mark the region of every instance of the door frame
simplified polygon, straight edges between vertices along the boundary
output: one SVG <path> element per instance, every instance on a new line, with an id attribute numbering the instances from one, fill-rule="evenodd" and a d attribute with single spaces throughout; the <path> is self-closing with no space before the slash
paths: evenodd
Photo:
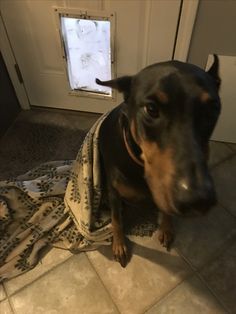
<path id="1" fill-rule="evenodd" d="M 11 80 L 17 97 L 20 105 L 23 110 L 27 110 L 30 109 L 30 105 L 27 93 L 24 84 L 23 80 L 21 76 L 19 68 L 8 37 L 6 29 L 0 11 L 0 50 L 2 54 L 5 63 Z"/>
<path id="2" fill-rule="evenodd" d="M 195 21 L 197 15 L 199 0 L 182 0 L 180 16 L 177 31 L 176 41 L 173 59 L 185 62 L 187 61 L 188 53 Z M 10 43 L 4 23 L 0 11 L 0 49 L 15 90 L 18 99 L 21 107 L 24 110 L 30 109 L 30 104 L 28 96 L 25 88 L 24 83 L 20 76 L 21 76 L 19 67 Z"/>
<path id="3" fill-rule="evenodd" d="M 191 40 L 192 35 L 196 18 L 198 10 L 199 2 L 199 0 L 183 0 L 182 3 L 182 7 L 180 15 L 179 23 L 177 31 L 176 45 L 175 46 L 174 55 L 173 59 L 185 62 L 187 61 Z"/>

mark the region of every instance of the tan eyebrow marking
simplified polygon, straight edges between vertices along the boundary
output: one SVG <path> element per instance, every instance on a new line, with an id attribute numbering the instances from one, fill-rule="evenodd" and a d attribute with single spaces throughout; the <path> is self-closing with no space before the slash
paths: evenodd
<path id="1" fill-rule="evenodd" d="M 205 103 L 209 100 L 210 100 L 211 97 L 210 97 L 209 93 L 208 93 L 205 91 L 204 90 L 200 96 L 200 98 L 201 102 Z"/>
<path id="2" fill-rule="evenodd" d="M 163 103 L 167 103 L 169 101 L 168 96 L 166 93 L 160 90 L 157 90 L 156 95 L 161 102 Z"/>

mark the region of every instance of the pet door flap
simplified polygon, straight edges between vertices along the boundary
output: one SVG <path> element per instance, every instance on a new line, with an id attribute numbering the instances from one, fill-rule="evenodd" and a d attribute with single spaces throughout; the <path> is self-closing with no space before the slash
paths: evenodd
<path id="1" fill-rule="evenodd" d="M 75 92 L 93 93 L 95 95 L 112 96 L 112 89 L 109 87 L 97 85 L 94 79 L 98 78 L 101 80 L 110 80 L 112 76 L 111 35 L 111 22 L 108 17 L 90 16 L 82 14 L 75 15 L 63 13 L 59 13 L 60 30 L 66 64 L 67 75 L 69 80 L 70 89 Z"/>

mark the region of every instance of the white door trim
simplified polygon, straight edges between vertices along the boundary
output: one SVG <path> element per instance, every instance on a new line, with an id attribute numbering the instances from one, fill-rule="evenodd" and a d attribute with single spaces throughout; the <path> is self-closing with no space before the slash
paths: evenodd
<path id="1" fill-rule="evenodd" d="M 2 54 L 4 60 L 11 80 L 17 96 L 20 105 L 23 110 L 25 110 L 30 109 L 30 105 L 28 97 L 23 83 L 20 83 L 19 79 L 16 72 L 15 65 L 17 65 L 17 63 L 12 50 L 7 34 L 2 17 L 0 14 L 0 50 Z"/>
<path id="2" fill-rule="evenodd" d="M 199 0 L 183 0 L 182 9 L 180 18 L 176 44 L 174 55 L 174 59 L 177 60 L 185 62 L 187 61 L 188 54 L 194 25 L 197 14 L 199 2 Z"/>
<path id="3" fill-rule="evenodd" d="M 194 24 L 196 18 L 199 2 L 199 0 L 183 0 L 182 9 L 180 18 L 178 31 L 175 50 L 174 55 L 174 59 L 182 61 L 187 61 L 187 58 L 191 40 Z M 23 109 L 30 109 L 30 105 L 28 97 L 23 83 L 20 83 L 15 69 L 15 65 L 17 62 L 11 47 L 4 24 L 4 22 L 0 14 L 0 49 L 7 67 L 8 71 L 14 87 L 20 104 Z"/>

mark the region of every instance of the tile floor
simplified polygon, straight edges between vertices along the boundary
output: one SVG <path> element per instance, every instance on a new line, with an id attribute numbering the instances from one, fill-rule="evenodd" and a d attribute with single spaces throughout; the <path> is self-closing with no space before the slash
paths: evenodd
<path id="1" fill-rule="evenodd" d="M 176 239 L 171 252 L 167 252 L 159 245 L 156 234 L 151 237 L 129 237 L 133 245 L 133 256 L 128 266 L 124 269 L 118 264 L 113 261 L 110 247 L 101 247 L 99 250 L 72 256 L 69 252 L 56 249 L 52 250 L 34 270 L 0 285 L 0 313 L 35 314 L 44 313 L 93 314 L 108 313 L 137 314 L 146 313 L 150 314 L 173 313 L 184 314 L 215 313 L 236 313 L 236 157 L 236 145 L 212 142 L 210 164 L 218 192 L 219 204 L 205 217 L 175 221 Z"/>

